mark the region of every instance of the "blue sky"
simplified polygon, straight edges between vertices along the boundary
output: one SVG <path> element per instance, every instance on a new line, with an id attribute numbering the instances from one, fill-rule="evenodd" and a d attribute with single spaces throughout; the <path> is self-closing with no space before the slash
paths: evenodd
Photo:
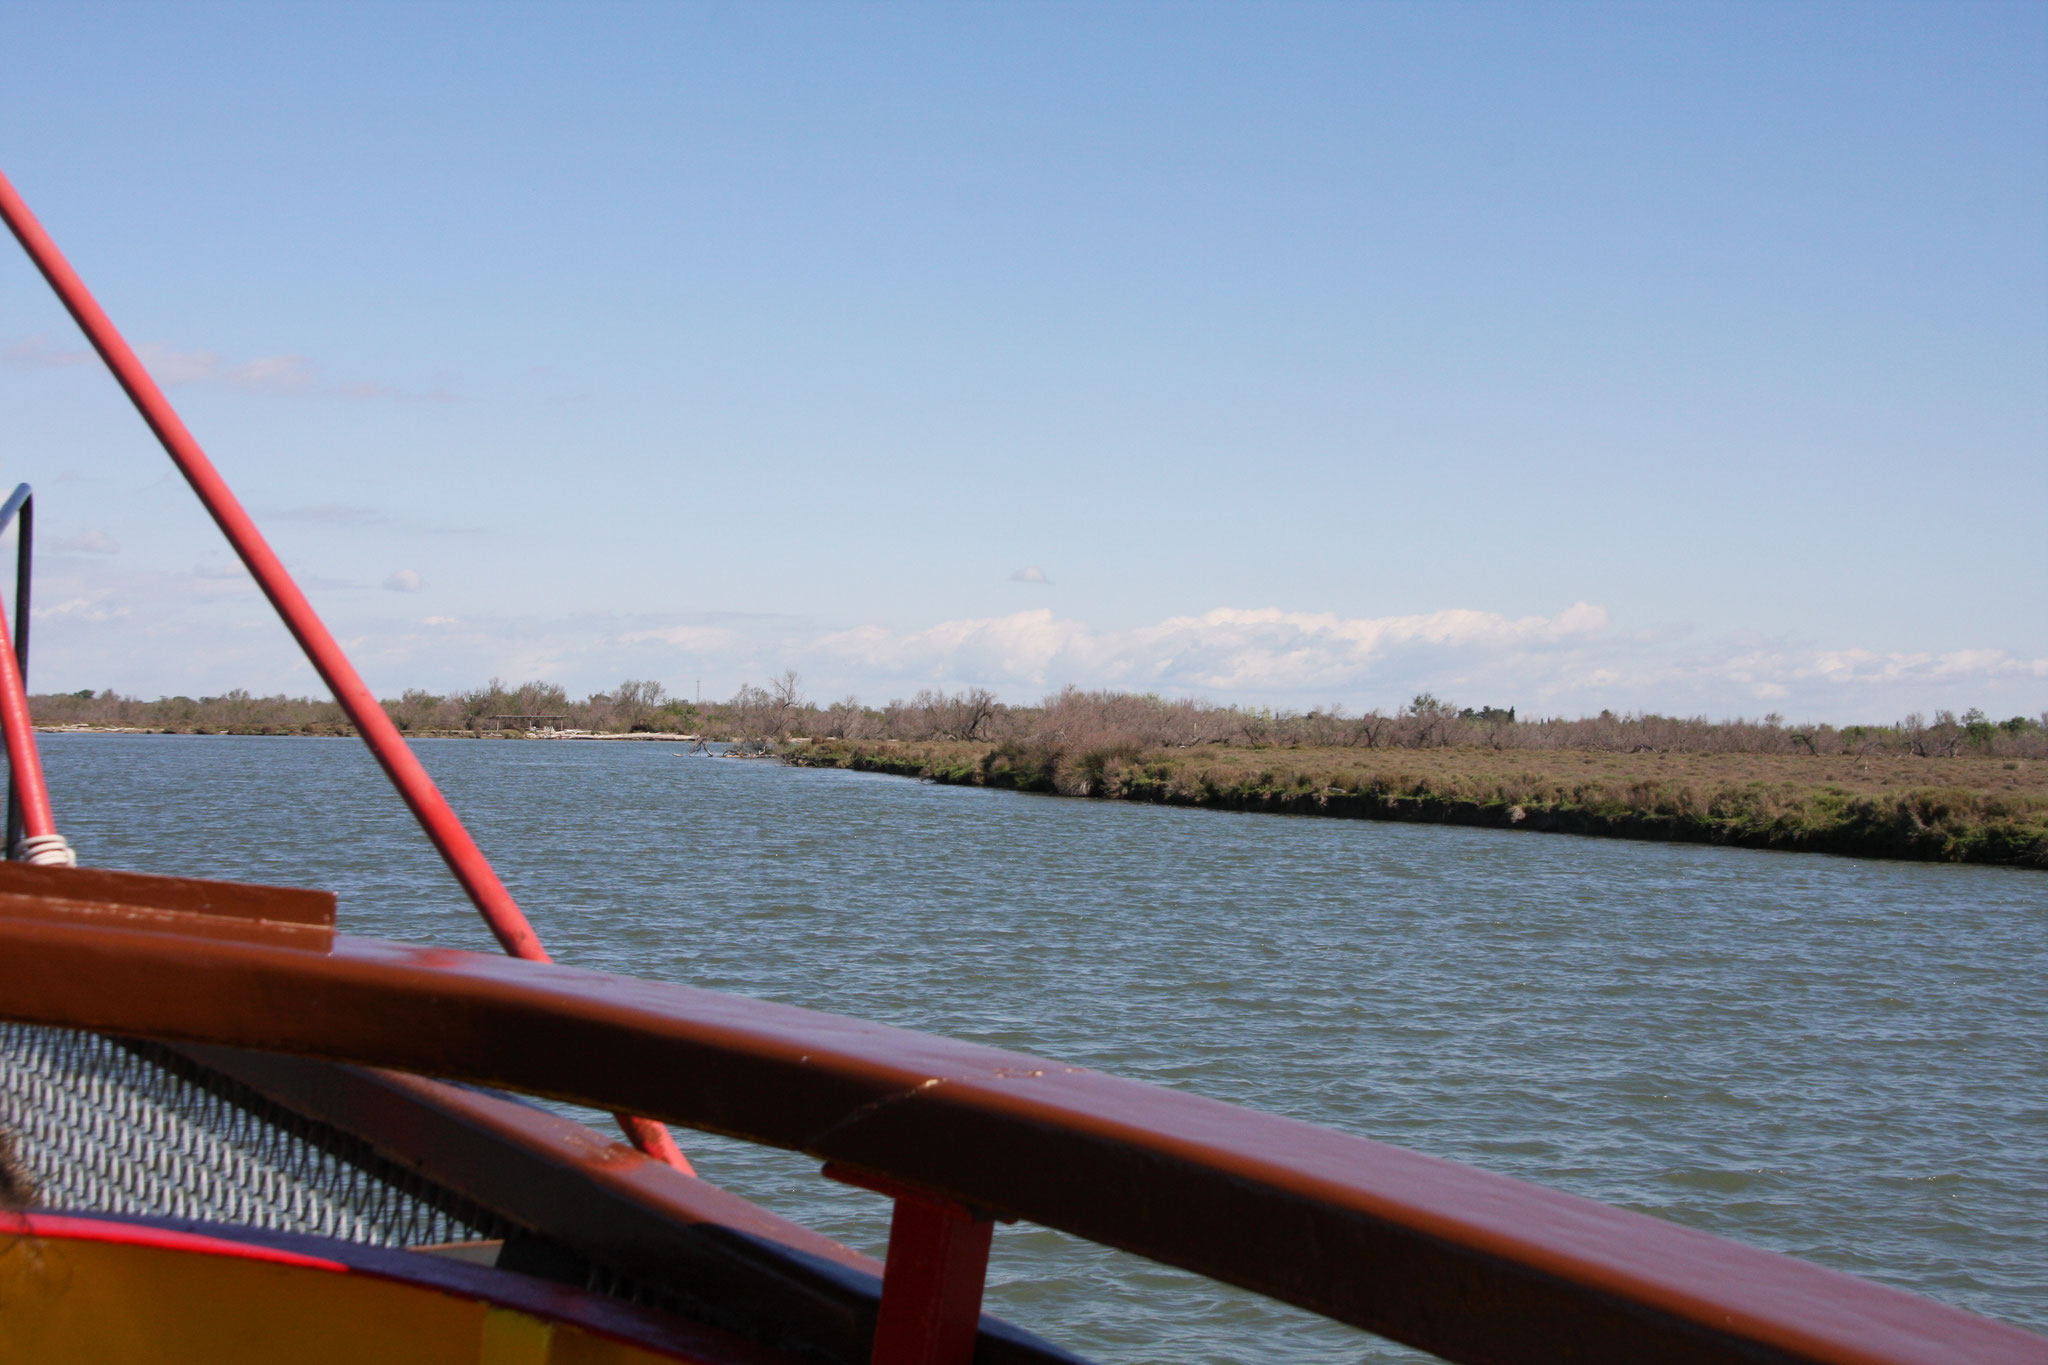
<path id="1" fill-rule="evenodd" d="M 794 666 L 817 697 L 981 684 L 1019 701 L 1072 681 L 1286 706 L 1392 706 L 1417 690 L 1544 713 L 1619 708 L 1875 720 L 1942 706 L 2039 713 L 2048 699 L 2048 7 L 1984 6 L 108 6 L 0 4 L 0 162 L 122 325 L 380 692 L 546 676 L 583 692 L 639 675 L 715 695 Z M 0 254 L 0 478 L 39 488 L 38 686 L 164 693 L 318 686 L 25 260 Z"/>

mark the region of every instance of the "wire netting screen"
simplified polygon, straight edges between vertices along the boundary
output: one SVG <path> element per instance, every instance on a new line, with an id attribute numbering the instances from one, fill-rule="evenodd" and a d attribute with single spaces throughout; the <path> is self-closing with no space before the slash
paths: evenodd
<path id="1" fill-rule="evenodd" d="M 406 1247 L 507 1236 L 510 1229 L 490 1212 L 380 1156 L 371 1146 L 345 1132 L 285 1109 L 251 1089 L 160 1045 L 65 1029 L 0 1022 L 0 1130 L 13 1133 L 17 1160 L 36 1187 L 39 1206 L 131 1216 L 169 1216 L 320 1235 L 380 1246 Z"/>

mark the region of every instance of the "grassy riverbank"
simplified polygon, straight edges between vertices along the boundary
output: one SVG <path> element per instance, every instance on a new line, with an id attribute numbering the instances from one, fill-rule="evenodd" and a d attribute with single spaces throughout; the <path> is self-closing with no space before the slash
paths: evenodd
<path id="1" fill-rule="evenodd" d="M 791 763 L 931 778 L 942 782 L 1088 797 L 1227 809 L 1467 825 L 1922 860 L 1996 863 L 2048 869 L 2048 760 L 1982 757 L 1846 756 L 1499 750 L 1475 746 L 1363 751 L 1355 748 L 1206 746 L 1090 752 L 1079 757 L 1012 743 L 817 740 L 785 752 Z"/>

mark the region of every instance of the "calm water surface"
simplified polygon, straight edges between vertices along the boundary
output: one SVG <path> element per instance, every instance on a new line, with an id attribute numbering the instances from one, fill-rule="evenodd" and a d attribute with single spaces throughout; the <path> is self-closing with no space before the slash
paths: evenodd
<path id="1" fill-rule="evenodd" d="M 560 961 L 835 1011 L 1049 1056 L 1408 1146 L 1803 1257 L 2042 1331 L 2048 1318 L 2048 875 L 1999 869 L 1910 865 L 1511 833 L 1177 810 L 1044 798 L 700 757 L 660 744 L 454 742 L 416 745 Z M 95 865 L 332 887 L 349 932 L 491 950 L 494 946 L 359 745 L 337 739 L 49 735 L 42 741 L 61 825 Z M 989 1298 L 995 1310 L 1103 1361 L 1385 1361 L 1412 1355 L 1310 1316 L 1037 1228 L 998 1231 Z M 877 1255 L 887 1243 L 884 1201 L 822 1181 L 808 1160 L 683 1133 L 705 1176 Z"/>

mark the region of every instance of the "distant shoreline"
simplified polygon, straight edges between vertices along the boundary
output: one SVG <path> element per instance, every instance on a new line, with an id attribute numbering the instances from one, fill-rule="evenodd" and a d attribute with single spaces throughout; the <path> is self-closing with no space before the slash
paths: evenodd
<path id="1" fill-rule="evenodd" d="M 73 724 L 36 724 L 33 729 L 40 734 L 210 735 L 292 738 L 354 738 L 357 732 L 351 727 L 333 727 L 290 729 L 278 727 L 140 727 Z M 510 730 L 479 731 L 464 729 L 437 729 L 403 732 L 406 739 L 441 738 L 522 741 L 632 741 L 697 744 L 701 735 L 663 732 L 534 732 Z"/>

